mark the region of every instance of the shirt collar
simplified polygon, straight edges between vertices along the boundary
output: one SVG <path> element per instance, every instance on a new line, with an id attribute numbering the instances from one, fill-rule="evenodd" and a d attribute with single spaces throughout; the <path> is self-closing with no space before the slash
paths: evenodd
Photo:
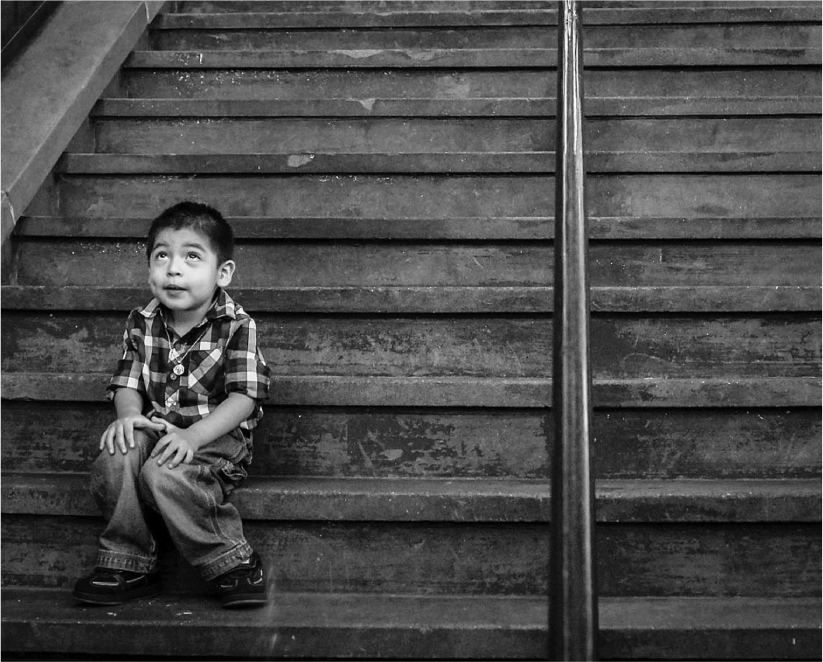
<path id="1" fill-rule="evenodd" d="M 205 320 L 218 319 L 224 317 L 232 319 L 236 319 L 236 304 L 234 301 L 223 288 L 218 287 L 213 301 L 211 306 L 207 311 L 205 315 Z M 142 315 L 148 318 L 155 317 L 159 312 L 165 319 L 165 313 L 164 308 L 157 298 L 152 298 L 152 300 L 144 307 L 139 311 Z"/>

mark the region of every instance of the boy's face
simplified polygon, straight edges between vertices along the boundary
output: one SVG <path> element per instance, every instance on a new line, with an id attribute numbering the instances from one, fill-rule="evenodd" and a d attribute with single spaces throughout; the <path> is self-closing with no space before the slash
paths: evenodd
<path id="1" fill-rule="evenodd" d="M 210 306 L 216 287 L 227 287 L 231 281 L 235 266 L 234 262 L 230 260 L 221 264 L 208 239 L 191 228 L 185 228 L 178 230 L 166 229 L 158 234 L 149 259 L 149 284 L 153 295 L 175 315 L 204 315 Z"/>

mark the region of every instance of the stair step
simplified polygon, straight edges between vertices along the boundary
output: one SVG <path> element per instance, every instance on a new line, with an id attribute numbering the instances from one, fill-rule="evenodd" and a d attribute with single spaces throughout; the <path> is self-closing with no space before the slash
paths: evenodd
<path id="1" fill-rule="evenodd" d="M 248 216 L 240 217 L 226 216 L 238 240 L 338 239 L 351 240 L 549 240 L 554 238 L 554 218 L 545 216 L 525 217 L 489 217 L 407 218 L 326 216 L 322 217 Z M 821 218 L 812 216 L 738 217 L 657 217 L 649 218 L 589 216 L 587 220 L 589 240 L 722 239 L 821 239 Z M 110 239 L 145 239 L 153 219 L 149 217 L 88 216 L 72 217 L 45 215 L 21 217 L 15 226 L 15 237 L 52 237 Z M 17 307 L 15 290 L 11 289 L 12 306 Z M 45 306 L 52 297 L 44 291 Z"/>
<path id="2" fill-rule="evenodd" d="M 464 243 L 450 242 L 251 242 L 237 245 L 234 257 L 241 266 L 231 283 L 234 289 L 265 297 L 268 290 L 283 292 L 286 298 L 307 288 L 322 299 L 337 290 L 378 303 L 381 297 L 437 301 L 438 297 L 460 298 L 460 288 L 466 288 L 468 298 L 490 295 L 502 301 L 515 292 L 530 294 L 536 302 L 544 301 L 552 282 L 553 252 L 549 242 Z M 632 301 L 658 301 L 663 310 L 669 309 L 662 294 L 674 296 L 673 311 L 692 295 L 698 295 L 698 310 L 712 310 L 709 297 L 717 294 L 719 303 L 726 303 L 732 293 L 741 295 L 783 286 L 800 303 L 821 284 L 820 273 L 808 268 L 819 259 L 819 247 L 813 242 L 675 242 L 592 242 L 589 253 L 591 287 L 608 301 L 620 301 L 619 310 Z M 138 241 L 88 240 L 69 241 L 50 238 L 23 242 L 18 246 L 12 283 L 17 285 L 59 287 L 93 287 L 104 296 L 105 286 L 115 282 L 120 287 L 145 289 L 146 265 L 144 246 Z M 689 285 L 683 285 L 684 271 L 689 274 Z M 252 310 L 258 301 L 246 300 Z M 641 288 L 634 294 L 629 288 Z"/>
<path id="3" fill-rule="evenodd" d="M 243 533 L 268 566 L 279 591 L 297 592 L 441 595 L 547 596 L 549 591 L 547 559 L 550 542 L 550 525 L 545 522 L 367 521 L 338 522 L 246 519 Z M 603 597 L 820 597 L 820 521 L 814 522 L 599 522 L 595 528 L 599 594 Z M 94 566 L 103 520 L 98 516 L 30 515 L 3 514 L 3 587 L 69 588 Z M 158 561 L 168 593 L 204 594 L 207 588 L 195 569 L 178 556 L 166 537 L 161 537 Z"/>
<path id="4" fill-rule="evenodd" d="M 510 174 L 548 174 L 554 172 L 556 155 L 553 151 L 521 152 L 403 153 L 334 153 L 304 152 L 289 154 L 64 154 L 55 171 L 65 175 L 174 174 L 208 175 L 247 174 L 415 174 L 429 173 L 468 174 L 487 173 Z M 802 151 L 779 152 L 755 150 L 743 152 L 710 149 L 689 151 L 650 150 L 624 151 L 588 151 L 585 156 L 587 171 L 593 173 L 619 172 L 686 173 L 727 172 L 817 172 L 821 169 L 819 154 L 810 148 Z"/>
<path id="5" fill-rule="evenodd" d="M 137 99 L 110 97 L 99 100 L 92 113 L 95 118 L 136 117 L 190 117 L 194 118 L 229 117 L 531 117 L 554 117 L 556 113 L 556 97 L 439 99 L 410 98 L 288 99 Z M 615 116 L 771 115 L 802 115 L 820 113 L 821 96 L 789 96 L 769 95 L 741 97 L 730 94 L 710 97 L 668 96 L 633 97 L 628 95 L 615 97 L 586 97 L 586 117 Z"/>
<path id="6" fill-rule="evenodd" d="M 543 408 L 551 405 L 551 380 L 535 378 L 411 377 L 308 375 L 299 376 L 277 375 L 267 404 L 287 406 L 380 407 L 458 407 Z M 636 378 L 595 380 L 593 387 L 594 405 L 598 407 L 671 407 L 675 408 L 732 407 L 820 407 L 821 380 L 817 377 L 734 378 Z M 76 402 L 98 402 L 110 379 L 110 373 L 24 372 L 5 371 L 2 376 L 3 399 Z"/>
<path id="7" fill-rule="evenodd" d="M 198 8 L 197 13 L 162 13 L 152 25 L 152 29 L 277 28 L 307 28 L 330 27 L 346 28 L 367 27 L 446 27 L 533 25 L 553 26 L 557 24 L 556 7 L 551 3 L 493 7 L 489 5 L 417 6 L 407 6 L 384 3 L 376 6 L 341 5 L 337 10 L 329 5 L 325 11 L 319 10 L 320 5 L 295 6 L 285 5 L 278 7 L 265 3 L 243 7 L 244 2 L 233 8 L 230 3 L 219 6 Z M 771 2 L 760 3 L 729 2 L 703 6 L 685 2 L 671 3 L 671 8 L 653 4 L 639 5 L 586 6 L 582 14 L 583 25 L 779 22 L 819 21 L 820 7 L 816 2 Z"/>
<path id="8" fill-rule="evenodd" d="M 381 11 L 367 8 L 362 11 L 301 11 L 297 9 L 289 11 L 268 11 L 268 6 L 261 6 L 265 11 L 198 13 L 167 13 L 159 15 L 151 25 L 152 30 L 189 29 L 201 30 L 210 29 L 305 29 L 332 28 L 341 29 L 390 27 L 395 28 L 435 27 L 442 28 L 450 27 L 461 28 L 474 27 L 556 25 L 556 12 L 536 12 L 530 9 L 500 9 L 460 11 L 429 8 L 413 11 L 385 11 L 393 5 L 389 5 Z M 811 15 L 807 10 L 802 15 Z"/>
<path id="9" fill-rule="evenodd" d="M 554 208 L 554 181 L 548 176 L 413 175 L 375 176 L 357 175 L 306 175 L 274 178 L 248 174 L 241 176 L 63 176 L 54 190 L 48 186 L 29 208 L 28 214 L 61 214 L 66 216 L 123 217 L 134 216 L 155 217 L 159 210 L 181 199 L 196 199 L 212 204 L 229 216 L 305 217 L 344 216 L 391 219 L 395 218 L 542 217 Z M 744 174 L 740 173 L 684 174 L 658 174 L 591 175 L 587 179 L 587 212 L 590 217 L 613 217 L 641 219 L 675 217 L 690 223 L 706 218 L 820 218 L 821 178 L 814 174 Z M 721 262 L 735 262 L 734 270 L 758 276 L 763 267 L 773 261 L 766 252 L 757 257 L 754 269 L 728 253 Z M 792 263 L 816 264 L 819 256 L 810 254 L 791 259 Z M 601 285 L 614 285 L 619 274 L 613 274 Z M 789 284 L 781 277 L 764 284 Z M 548 265 L 551 258 L 548 252 L 540 261 Z M 779 268 L 782 273 L 792 269 L 789 263 Z M 48 196 L 59 193 L 59 205 Z M 392 268 L 397 268 L 396 252 L 392 260 Z M 606 260 L 614 258 L 611 249 Z"/>
<path id="10" fill-rule="evenodd" d="M 192 69 L 230 69 L 407 68 L 448 68 L 463 69 L 486 68 L 545 68 L 557 66 L 557 48 L 448 49 L 378 49 L 231 51 L 133 51 L 124 62 L 123 67 L 148 69 L 163 68 L 179 70 Z M 819 46 L 794 45 L 760 46 L 744 42 L 723 47 L 711 46 L 676 48 L 665 46 L 636 47 L 622 46 L 584 49 L 584 65 L 591 67 L 755 66 L 821 65 L 821 50 Z M 803 38 L 804 42 L 820 42 L 819 27 L 815 33 Z"/>
<path id="11" fill-rule="evenodd" d="M 171 595 L 115 607 L 79 609 L 66 591 L 3 588 L 3 652 L 114 655 L 122 653 L 122 641 L 129 640 L 129 654 L 168 660 L 176 656 L 224 656 L 232 658 L 354 657 L 508 659 L 545 658 L 547 651 L 547 598 L 432 597 L 276 593 L 270 607 L 255 611 L 223 611 L 210 598 Z M 654 659 L 683 659 L 693 656 L 696 647 L 707 660 L 727 657 L 730 652 L 745 659 L 816 659 L 820 652 L 820 601 L 815 599 L 699 598 L 617 598 L 600 600 L 600 652 L 603 659 L 633 657 L 640 653 Z"/>
<path id="12" fill-rule="evenodd" d="M 57 169 L 62 174 L 71 175 L 136 174 L 241 174 L 327 174 L 332 175 L 370 173 L 401 174 L 434 173 L 550 173 L 554 171 L 555 152 L 507 153 L 492 154 L 488 153 L 416 154 L 320 153 L 301 152 L 292 154 L 222 154 L 205 155 L 183 154 L 93 154 L 67 153 L 62 157 Z"/>
<path id="13" fill-rule="evenodd" d="M 465 26 L 459 29 L 427 28 L 379 28 L 357 29 L 326 28 L 319 26 L 312 29 L 258 29 L 230 30 L 208 29 L 153 30 L 150 35 L 151 51 L 292 51 L 352 50 L 363 49 L 372 50 L 493 49 L 556 48 L 556 30 L 543 27 L 518 26 L 489 28 Z M 598 34 L 592 43 L 600 43 L 604 38 Z"/>
<path id="14" fill-rule="evenodd" d="M 526 119 L 437 119 L 419 118 L 414 120 L 361 118 L 353 119 L 326 118 L 320 119 L 163 119 L 97 120 L 95 127 L 96 140 L 95 153 L 129 155 L 196 154 L 214 156 L 249 154 L 264 159 L 285 155 L 293 157 L 289 162 L 293 168 L 299 166 L 294 161 L 302 154 L 310 159 L 347 154 L 384 158 L 407 154 L 413 159 L 452 152 L 468 159 L 493 153 L 511 154 L 554 149 L 554 121 Z M 774 131 L 788 142 L 795 133 L 814 131 L 810 123 L 800 119 L 797 124 L 776 122 Z M 618 129 L 621 123 L 600 128 L 600 133 Z M 732 131 L 748 132 L 758 127 L 731 127 Z M 666 128 L 676 135 L 680 123 Z M 630 124 L 625 128 L 629 133 L 635 127 Z M 766 145 L 760 151 L 770 150 L 773 145 Z M 729 145 L 729 150 L 736 150 L 737 145 Z M 790 142 L 785 151 L 793 149 Z M 593 149 L 597 150 L 597 137 Z"/>
<path id="15" fill-rule="evenodd" d="M 286 157 L 286 167 L 297 170 L 323 159 L 345 159 L 339 164 L 344 172 L 351 167 L 346 164 L 364 159 L 376 160 L 375 168 L 385 161 L 390 171 L 396 167 L 430 169 L 430 159 L 436 158 L 434 166 L 462 172 L 476 164 L 481 169 L 493 168 L 497 162 L 502 170 L 520 167 L 553 171 L 555 164 L 518 165 L 518 159 L 546 158 L 556 146 L 554 120 L 478 118 L 465 119 L 425 118 L 285 119 L 228 118 L 136 119 L 121 120 L 100 119 L 95 123 L 95 152 L 129 158 L 195 155 L 208 164 L 203 166 L 205 172 L 212 172 L 225 159 L 230 173 L 237 159 L 248 155 L 251 170 L 283 172 L 283 164 L 269 165 Z M 626 169 L 643 170 L 707 168 L 727 169 L 726 161 L 741 161 L 749 169 L 819 170 L 819 154 L 809 146 L 820 140 L 820 122 L 811 118 L 712 118 L 634 119 L 591 119 L 585 124 L 586 164 L 590 169 Z M 76 153 L 68 160 L 94 157 Z M 649 158 L 649 164 L 642 165 L 638 158 Z M 401 159 L 412 162 L 406 167 L 398 163 Z M 317 162 L 320 169 L 334 166 Z"/>
<path id="16" fill-rule="evenodd" d="M 289 481 L 252 478 L 233 498 L 244 517 L 244 533 L 268 564 L 280 591 L 545 596 L 549 590 L 546 560 L 550 541 L 548 485 L 539 481 L 467 481 L 397 480 Z M 695 491 L 676 486 L 645 494 L 636 486 L 627 492 L 599 490 L 596 542 L 600 596 L 819 597 L 820 565 L 819 480 L 809 480 L 807 490 L 789 485 L 778 491 L 751 487 L 764 481 L 718 481 L 716 488 L 699 486 Z M 102 522 L 88 495 L 88 475 L 11 476 L 3 482 L 3 509 L 3 517 L 3 586 L 69 587 L 93 565 Z M 204 593 L 203 581 L 162 538 L 160 564 L 169 592 Z M 456 482 L 470 485 L 443 491 Z M 687 481 L 712 486 L 715 481 Z M 316 483 L 337 483 L 326 489 Z M 619 499 L 638 489 L 633 498 Z M 791 521 L 797 515 L 806 521 Z"/>
<path id="17" fill-rule="evenodd" d="M 256 429 L 252 475 L 330 478 L 427 478 L 543 479 L 550 474 L 553 417 L 551 411 L 498 407 L 487 410 L 440 407 L 367 409 L 363 408 L 315 408 L 307 406 L 266 406 L 264 418 Z M 819 408 L 719 408 L 710 409 L 596 408 L 591 416 L 595 477 L 599 479 L 817 479 L 821 473 L 821 422 Z M 54 471 L 87 473 L 98 452 L 96 441 L 112 418 L 111 404 L 99 400 L 95 402 L 73 402 L 4 400 L 2 410 L 3 445 L 2 460 L 4 471 L 36 473 Z"/>
<path id="18" fill-rule="evenodd" d="M 553 309 L 553 288 L 536 286 L 509 287 L 387 286 L 317 287 L 267 287 L 235 288 L 233 292 L 245 307 L 256 312 L 289 313 L 363 313 L 395 314 L 424 313 L 438 314 L 551 313 Z M 632 312 L 671 313 L 820 311 L 820 286 L 724 286 L 662 286 L 594 287 L 591 291 L 591 308 L 599 313 Z M 2 287 L 4 310 L 46 310 L 125 311 L 145 303 L 149 296 L 144 288 L 135 287 L 21 285 Z"/>
<path id="19" fill-rule="evenodd" d="M 549 522 L 550 516 L 549 481 L 497 480 L 391 479 L 273 478 L 251 477 L 231 496 L 244 520 L 371 522 Z M 668 480 L 603 480 L 596 483 L 596 502 L 597 522 L 820 522 L 820 480 Z M 5 472 L 2 487 L 2 513 L 9 514 L 64 516 L 99 516 L 89 492 L 87 474 L 21 474 Z"/>
<path id="20" fill-rule="evenodd" d="M 122 65 L 127 69 L 171 69 L 178 70 L 221 69 L 232 70 L 241 69 L 404 68 L 528 68 L 556 66 L 557 49 L 531 48 L 489 49 L 376 49 L 225 51 L 133 51 Z M 728 64 L 749 64 L 741 56 L 738 63 L 733 60 Z M 781 59 L 774 57 L 772 64 L 785 64 Z M 595 60 L 596 56 L 592 53 L 588 59 Z"/>
<path id="21" fill-rule="evenodd" d="M 274 108 L 283 103 L 300 104 L 299 116 L 319 99 L 333 98 L 339 101 L 353 101 L 367 108 L 373 100 L 392 98 L 411 105 L 430 99 L 454 103 L 473 103 L 475 99 L 511 99 L 554 98 L 557 87 L 555 70 L 519 70 L 516 76 L 505 70 L 428 70 L 424 69 L 274 70 L 174 70 L 123 69 L 119 78 L 119 96 L 134 98 L 200 100 L 211 102 L 266 100 Z M 728 97 L 746 99 L 773 97 L 797 101 L 799 107 L 812 105 L 811 114 L 820 114 L 821 79 L 801 67 L 775 66 L 767 68 L 631 69 L 586 69 L 584 76 L 587 115 L 603 100 L 628 98 L 642 104 L 643 99 L 672 99 L 676 107 L 702 108 L 704 98 L 711 105 L 713 99 Z"/>
<path id="22" fill-rule="evenodd" d="M 403 27 L 348 29 L 318 25 L 308 29 L 262 29 L 256 26 L 245 29 L 207 29 L 151 30 L 152 52 L 204 53 L 203 64 L 219 53 L 266 53 L 270 54 L 290 52 L 319 54 L 324 51 L 339 53 L 367 52 L 369 56 L 394 57 L 402 51 L 412 58 L 445 55 L 452 57 L 463 51 L 477 53 L 487 50 L 492 62 L 502 58 L 504 51 L 557 50 L 557 29 L 543 26 L 498 26 L 493 28 L 464 26 L 458 29 L 419 27 Z M 758 57 L 759 48 L 784 49 L 779 61 L 786 64 L 789 50 L 801 55 L 808 49 L 808 56 L 820 48 L 820 28 L 814 24 L 765 22 L 761 24 L 748 23 L 687 25 L 584 26 L 583 52 L 593 64 L 624 66 L 628 62 L 636 62 L 634 51 L 652 54 L 651 65 L 708 63 L 710 67 L 726 63 L 742 64 Z M 556 66 L 556 58 L 539 61 L 535 66 Z M 709 48 L 721 61 L 705 61 Z M 149 51 L 139 51 L 138 62 Z M 459 66 L 464 66 L 464 60 L 458 59 Z M 808 64 L 803 58 L 798 64 Z"/>
<path id="23" fill-rule="evenodd" d="M 333 13 L 350 12 L 360 13 L 367 12 L 380 13 L 403 12 L 463 12 L 515 10 L 523 10 L 555 12 L 557 8 L 552 0 L 389 0 L 358 0 L 354 3 L 350 0 L 183 0 L 174 5 L 174 13 L 191 14 L 283 12 L 329 12 Z M 714 9 L 752 9 L 768 10 L 772 8 L 814 8 L 817 3 L 807 0 L 714 0 L 710 3 L 695 4 L 693 0 L 666 0 L 666 8 L 689 8 L 703 12 Z M 603 10 L 630 9 L 635 12 L 639 9 L 653 12 L 660 9 L 660 3 L 654 0 L 589 0 L 586 6 L 592 9 Z"/>

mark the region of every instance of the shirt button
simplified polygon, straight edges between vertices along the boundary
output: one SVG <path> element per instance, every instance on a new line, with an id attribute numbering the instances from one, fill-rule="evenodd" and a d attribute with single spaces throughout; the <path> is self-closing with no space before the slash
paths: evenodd
<path id="1" fill-rule="evenodd" d="M 169 377 L 171 380 L 175 380 L 179 377 L 178 376 L 175 372 L 171 372 L 169 376 Z"/>

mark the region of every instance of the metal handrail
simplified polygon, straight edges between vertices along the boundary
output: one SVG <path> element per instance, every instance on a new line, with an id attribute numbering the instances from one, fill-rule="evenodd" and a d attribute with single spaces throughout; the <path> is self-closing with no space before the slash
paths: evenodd
<path id="1" fill-rule="evenodd" d="M 550 559 L 549 632 L 550 660 L 593 660 L 597 658 L 596 643 L 598 620 L 593 551 L 594 493 L 590 467 L 591 391 L 589 336 L 589 302 L 587 260 L 588 243 L 584 199 L 585 172 L 583 154 L 583 98 L 582 79 L 583 55 L 580 31 L 580 0 L 558 0 L 557 142 L 556 146 L 555 199 L 553 390 L 554 443 L 552 469 L 552 541 Z"/>
<path id="2" fill-rule="evenodd" d="M 0 69 L 7 65 L 31 36 L 43 23 L 55 8 L 60 4 L 61 0 L 0 0 Z"/>

